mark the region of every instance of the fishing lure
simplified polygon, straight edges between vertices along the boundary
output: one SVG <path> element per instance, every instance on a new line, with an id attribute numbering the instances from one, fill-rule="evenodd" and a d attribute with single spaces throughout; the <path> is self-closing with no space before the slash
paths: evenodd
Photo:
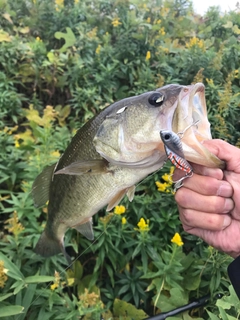
<path id="1" fill-rule="evenodd" d="M 161 138 L 164 144 L 165 151 L 168 158 L 172 163 L 175 167 L 187 173 L 185 175 L 177 181 L 174 182 L 175 186 L 174 191 L 175 191 L 182 186 L 182 181 L 187 178 L 192 176 L 193 174 L 193 169 L 186 159 L 185 159 L 181 141 L 180 137 L 175 133 L 169 130 L 161 130 L 160 133 Z"/>

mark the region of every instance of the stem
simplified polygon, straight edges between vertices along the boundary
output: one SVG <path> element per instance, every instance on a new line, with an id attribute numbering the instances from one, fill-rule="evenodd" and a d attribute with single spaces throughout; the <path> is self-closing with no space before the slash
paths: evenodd
<path id="1" fill-rule="evenodd" d="M 156 305 L 160 297 L 161 291 L 162 291 L 164 286 L 164 282 L 165 282 L 163 278 L 162 284 L 159 291 L 157 295 L 157 297 L 154 304 L 154 316 L 156 313 Z"/>

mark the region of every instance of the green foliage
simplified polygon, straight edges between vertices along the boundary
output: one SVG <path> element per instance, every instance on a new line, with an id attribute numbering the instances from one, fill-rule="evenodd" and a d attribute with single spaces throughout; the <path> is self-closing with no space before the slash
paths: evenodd
<path id="1" fill-rule="evenodd" d="M 239 317 L 239 307 L 226 273 L 230 258 L 208 246 L 195 237 L 187 235 L 182 231 L 169 180 L 169 166 L 148 178 L 137 186 L 136 195 L 131 204 L 125 198 L 122 203 L 124 210 L 108 214 L 103 210 L 94 217 L 95 242 L 91 243 L 73 230 L 69 230 L 66 235 L 67 250 L 76 258 L 72 270 L 65 270 L 65 259 L 61 254 L 45 260 L 32 251 L 46 222 L 47 208 L 35 209 L 30 192 L 32 183 L 37 175 L 45 166 L 56 162 L 79 127 L 103 108 L 114 101 L 174 82 L 186 85 L 195 82 L 203 82 L 206 86 L 206 98 L 213 136 L 240 146 L 240 127 L 238 117 L 240 100 L 239 47 L 240 21 L 239 14 L 232 12 L 223 16 L 215 9 L 208 10 L 205 18 L 195 15 L 188 1 L 100 0 L 95 2 L 71 0 L 59 1 L 35 0 L 29 1 L 1 0 L 0 5 L 0 172 L 0 228 L 0 317 L 7 319 L 100 319 L 142 319 L 148 315 L 173 309 L 207 293 L 223 293 L 224 297 L 198 313 L 186 313 L 173 318 L 188 320 L 198 316 L 202 319 L 229 319 Z M 180 242 L 170 243 L 175 233 L 182 234 L 184 245 Z"/>
<path id="2" fill-rule="evenodd" d="M 220 319 L 218 318 L 229 320 L 239 319 L 240 313 L 240 304 L 239 299 L 234 290 L 232 286 L 229 286 L 229 291 L 230 295 L 225 295 L 217 300 L 216 307 L 217 305 L 218 309 L 217 316 L 208 310 L 207 311 L 209 316 L 211 320 Z"/>

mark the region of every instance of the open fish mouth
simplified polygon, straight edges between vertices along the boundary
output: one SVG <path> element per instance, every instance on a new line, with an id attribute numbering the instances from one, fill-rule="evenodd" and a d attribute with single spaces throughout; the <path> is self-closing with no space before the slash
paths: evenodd
<path id="1" fill-rule="evenodd" d="M 184 153 L 186 159 L 191 162 L 209 167 L 221 168 L 222 170 L 225 166 L 225 163 L 218 158 L 202 145 L 202 141 L 212 139 L 210 128 L 210 124 L 208 120 L 205 96 L 205 87 L 201 82 L 196 84 L 184 87 L 179 94 L 177 107 L 173 117 L 172 127 L 174 132 L 180 134 Z"/>

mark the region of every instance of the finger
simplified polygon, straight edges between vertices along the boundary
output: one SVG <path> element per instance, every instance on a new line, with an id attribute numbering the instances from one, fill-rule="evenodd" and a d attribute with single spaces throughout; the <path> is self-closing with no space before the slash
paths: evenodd
<path id="1" fill-rule="evenodd" d="M 223 230 L 231 224 L 232 220 L 230 216 L 226 214 L 217 214 L 204 212 L 188 209 L 186 209 L 179 207 L 180 217 L 180 219 L 183 225 L 185 231 L 189 232 L 191 229 L 196 228 L 206 230 L 215 231 L 219 231 Z"/>
<path id="2" fill-rule="evenodd" d="M 203 176 L 210 176 L 216 179 L 221 180 L 223 179 L 223 172 L 221 169 L 215 168 L 210 168 L 195 164 L 192 164 L 191 162 L 191 164 L 193 168 L 193 172 Z M 186 173 L 179 169 L 175 169 L 173 176 L 173 180 L 175 181 L 179 179 L 185 175 L 185 174 Z"/>
<path id="3" fill-rule="evenodd" d="M 235 172 L 225 171 L 224 174 L 225 179 L 230 183 L 235 191 L 232 196 L 235 204 L 235 207 L 231 213 L 232 217 L 237 220 L 240 221 L 240 209 L 239 211 L 240 205 L 240 198 L 239 193 L 240 187 L 239 174 L 233 173 Z"/>
<path id="4" fill-rule="evenodd" d="M 198 175 L 194 173 L 194 175 L 190 178 L 185 179 L 183 183 L 185 188 L 190 189 L 193 191 L 202 195 L 215 196 L 219 196 L 227 198 L 232 197 L 233 193 L 233 189 L 230 183 L 226 181 L 222 180 L 218 180 L 214 178 L 200 175 Z M 187 192 L 182 190 L 178 189 L 177 193 L 182 192 Z"/>
<path id="5" fill-rule="evenodd" d="M 209 230 L 198 228 L 192 228 L 188 230 L 184 230 L 189 233 L 199 237 L 200 238 L 201 238 L 211 246 L 217 249 L 226 253 L 234 258 L 238 257 L 239 255 L 239 245 L 234 242 L 232 238 L 232 234 L 231 225 L 230 227 L 225 229 L 226 230 L 217 231 Z"/>
<path id="6" fill-rule="evenodd" d="M 185 187 L 182 187 L 176 192 L 175 197 L 176 202 L 182 207 L 186 209 L 190 209 L 198 211 L 213 213 L 221 214 L 228 213 L 234 208 L 234 203 L 232 199 L 219 196 L 206 196 L 193 191 Z"/>
<path id="7" fill-rule="evenodd" d="M 203 142 L 204 146 L 206 147 L 213 153 L 222 160 L 225 160 L 227 165 L 227 170 L 232 171 L 234 171 L 240 173 L 240 160 L 239 162 L 240 156 L 240 149 L 222 140 L 218 139 L 214 139 L 212 140 L 208 140 Z"/>

